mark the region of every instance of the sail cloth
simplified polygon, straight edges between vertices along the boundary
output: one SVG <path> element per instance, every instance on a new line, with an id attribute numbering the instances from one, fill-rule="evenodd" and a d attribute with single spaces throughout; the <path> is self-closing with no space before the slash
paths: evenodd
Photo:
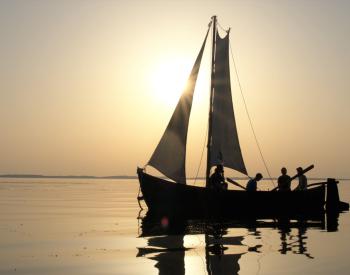
<path id="1" fill-rule="evenodd" d="M 220 164 L 238 171 L 244 174 L 247 174 L 240 147 L 235 120 L 232 101 L 230 77 L 229 58 L 229 33 L 222 39 L 217 32 L 216 37 L 216 41 L 215 62 L 213 84 L 212 121 L 212 132 L 210 150 L 210 167 Z"/>
<path id="2" fill-rule="evenodd" d="M 186 144 L 189 120 L 192 104 L 193 95 L 199 70 L 202 57 L 206 41 L 209 32 L 209 28 L 201 48 L 193 67 L 185 88 L 166 129 L 148 164 L 152 166 L 169 178 L 176 182 L 186 184 L 185 160 L 186 154 Z"/>

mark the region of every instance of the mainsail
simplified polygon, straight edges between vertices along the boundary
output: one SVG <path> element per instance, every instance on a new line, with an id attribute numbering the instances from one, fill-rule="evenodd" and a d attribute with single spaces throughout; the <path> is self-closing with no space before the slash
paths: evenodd
<path id="1" fill-rule="evenodd" d="M 186 153 L 186 144 L 189 120 L 192 104 L 193 95 L 199 70 L 202 57 L 206 41 L 209 32 L 209 28 L 199 53 L 195 62 L 183 93 L 178 103 L 167 127 L 148 164 L 154 167 L 169 178 L 179 183 L 186 183 L 185 161 Z"/>
<path id="2" fill-rule="evenodd" d="M 213 86 L 212 119 L 212 126 L 210 146 L 210 165 L 211 167 L 218 164 L 222 164 L 226 167 L 231 168 L 245 174 L 247 174 L 242 155 L 239 142 L 235 120 L 232 101 L 230 77 L 229 58 L 229 33 L 222 39 L 217 32 L 216 35 L 215 64 L 214 71 Z"/>

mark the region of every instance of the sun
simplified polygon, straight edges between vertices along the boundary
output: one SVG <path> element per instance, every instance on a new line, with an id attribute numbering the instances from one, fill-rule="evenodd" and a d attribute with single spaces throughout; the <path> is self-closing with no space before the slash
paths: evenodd
<path id="1" fill-rule="evenodd" d="M 152 93 L 156 99 L 160 101 L 161 104 L 172 105 L 176 105 L 185 87 L 188 77 L 190 73 L 190 68 L 189 64 L 186 60 L 177 58 L 171 58 L 164 61 L 160 62 L 156 64 L 150 78 Z"/>

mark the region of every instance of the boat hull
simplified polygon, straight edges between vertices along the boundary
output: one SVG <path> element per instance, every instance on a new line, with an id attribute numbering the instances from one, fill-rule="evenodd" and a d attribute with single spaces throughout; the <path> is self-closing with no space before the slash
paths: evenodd
<path id="1" fill-rule="evenodd" d="M 250 192 L 235 190 L 217 191 L 202 187 L 179 184 L 152 176 L 139 169 L 138 174 L 140 184 L 144 199 L 150 212 L 156 215 L 169 217 L 174 216 L 185 218 L 219 218 L 236 217 L 278 218 L 285 217 L 291 218 L 308 217 L 315 217 L 323 215 L 325 207 L 325 186 L 323 185 L 303 191 L 289 192 L 278 192 L 264 191 Z"/>

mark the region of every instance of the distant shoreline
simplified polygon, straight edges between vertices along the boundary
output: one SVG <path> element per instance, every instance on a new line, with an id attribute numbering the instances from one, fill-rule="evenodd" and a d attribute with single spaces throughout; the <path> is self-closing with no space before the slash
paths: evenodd
<path id="1" fill-rule="evenodd" d="M 19 178 L 48 179 L 136 179 L 139 177 L 135 176 L 126 175 L 110 176 L 99 176 L 77 175 L 79 176 L 73 175 L 67 175 L 61 176 L 53 175 L 46 175 L 24 174 L 2 174 L 4 175 L 0 175 L 0 178 Z M 246 177 L 233 177 L 233 179 L 238 180 L 247 180 L 250 178 Z M 309 180 L 325 180 L 328 178 L 309 178 Z M 349 181 L 350 179 L 350 178 L 337 178 L 337 180 Z M 204 177 L 199 177 L 196 179 L 200 180 L 204 180 L 206 178 Z M 191 177 L 186 179 L 190 180 L 194 180 L 196 178 Z M 270 178 L 265 178 L 262 180 L 271 180 Z M 276 180 L 278 179 L 276 178 L 272 178 L 272 180 Z"/>
<path id="2" fill-rule="evenodd" d="M 125 175 L 115 176 L 90 176 L 82 175 L 78 176 L 72 175 L 59 176 L 55 175 L 52 176 L 48 175 L 42 175 L 22 174 L 3 174 L 5 175 L 0 175 L 0 178 L 34 178 L 39 179 L 37 178 L 42 178 L 67 179 L 137 179 L 137 176 L 129 176 Z"/>

